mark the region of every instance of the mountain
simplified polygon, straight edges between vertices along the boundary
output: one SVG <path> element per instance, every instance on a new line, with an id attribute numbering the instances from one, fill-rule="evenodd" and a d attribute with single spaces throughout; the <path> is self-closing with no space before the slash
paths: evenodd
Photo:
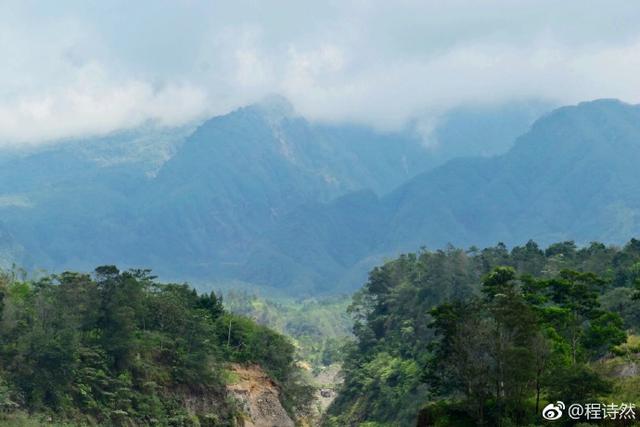
<path id="1" fill-rule="evenodd" d="M 528 130 L 532 123 L 544 114 L 553 110 L 555 106 L 545 102 L 537 101 L 520 101 L 499 105 L 458 107 L 451 110 L 439 117 L 432 131 L 427 133 L 425 138 L 432 154 L 437 160 L 438 165 L 455 158 L 474 156 L 487 157 L 504 154 L 513 146 L 514 140 Z M 418 128 L 424 127 L 417 122 Z"/>
<path id="2" fill-rule="evenodd" d="M 18 260 L 21 254 L 21 249 L 14 241 L 13 237 L 2 223 L 0 221 L 0 269 L 10 269 Z M 0 204 L 4 202 L 0 198 Z M 5 200 L 4 203 L 8 203 Z"/>
<path id="3" fill-rule="evenodd" d="M 262 102 L 207 121 L 195 128 L 161 129 L 149 126 L 104 137 L 60 142 L 38 149 L 4 149 L 0 155 L 0 217 L 15 240 L 25 247 L 24 257 L 18 260 L 31 268 L 43 267 L 50 270 L 87 269 L 93 265 L 108 262 L 134 266 L 150 266 L 167 277 L 228 278 L 225 271 L 245 260 L 245 254 L 260 235 L 284 214 L 305 203 L 329 201 L 338 196 L 365 188 L 384 193 L 425 169 L 432 156 L 423 146 L 420 137 L 411 132 L 400 134 L 381 134 L 371 129 L 353 125 L 316 125 L 297 115 L 285 99 L 272 97 Z"/>
<path id="4" fill-rule="evenodd" d="M 422 244 L 437 248 L 449 242 L 456 245 L 487 244 L 503 241 L 508 244 L 519 243 L 531 238 L 545 244 L 558 240 L 570 239 L 585 243 L 594 240 L 618 243 L 640 232 L 640 190 L 637 185 L 640 175 L 637 165 L 640 160 L 640 106 L 633 106 L 614 100 L 599 100 L 556 110 L 537 121 L 529 132 L 520 137 L 507 154 L 489 159 L 459 159 L 417 177 L 386 196 L 385 203 L 394 208 L 385 239 L 387 247 L 407 248 Z"/>
<path id="5" fill-rule="evenodd" d="M 339 196 L 366 188 L 383 193 L 422 171 L 431 158 L 420 139 L 412 134 L 380 134 L 364 127 L 316 125 L 295 114 L 291 106 L 281 98 L 271 98 L 265 101 L 207 121 L 197 128 L 184 142 L 176 154 L 164 164 L 155 177 L 146 182 L 133 207 L 137 221 L 122 251 L 139 264 L 154 266 L 159 273 L 172 277 L 235 279 L 237 267 L 246 264 L 246 257 L 261 236 L 278 223 L 292 210 L 310 203 L 328 202 Z"/>
<path id="6" fill-rule="evenodd" d="M 640 178 L 640 108 L 614 100 L 599 100 L 558 109 L 540 118 L 505 154 L 488 158 L 479 157 L 459 158 L 417 176 L 382 197 L 371 194 L 356 193 L 331 202 L 298 209 L 270 231 L 262 245 L 256 245 L 251 263 L 242 269 L 244 281 L 269 280 L 273 283 L 309 283 L 343 287 L 362 282 L 371 267 L 385 258 L 421 247 L 442 248 L 449 244 L 458 246 L 491 245 L 501 241 L 511 246 L 535 238 L 541 245 L 561 240 L 574 240 L 583 244 L 596 240 L 617 244 L 640 233 L 640 191 L 637 184 Z M 319 283 L 318 277 L 329 278 Z"/>
<path id="7" fill-rule="evenodd" d="M 30 269 L 43 268 L 51 271 L 91 269 L 94 265 L 111 263 L 126 267 L 149 267 L 166 279 L 192 280 L 197 283 L 240 281 L 304 292 L 357 285 L 370 265 L 395 248 L 383 232 L 396 212 L 388 194 L 427 171 L 433 170 L 460 152 L 482 155 L 504 152 L 513 136 L 527 130 L 535 114 L 549 107 L 534 103 L 513 104 L 510 108 L 461 109 L 450 112 L 426 135 L 417 121 L 400 132 L 386 133 L 356 124 L 323 124 L 311 122 L 297 114 L 285 99 L 272 96 L 259 103 L 208 120 L 199 125 L 175 129 L 159 128 L 150 124 L 137 129 L 89 139 L 63 141 L 40 148 L 0 150 L 0 218 L 5 230 L 4 259 L 15 260 Z"/>
<path id="8" fill-rule="evenodd" d="M 120 258 L 116 255 L 122 248 L 122 241 L 132 233 L 128 231 L 135 223 L 130 209 L 138 199 L 137 195 L 162 165 L 176 150 L 191 130 L 187 128 L 165 129 L 149 127 L 83 140 L 69 140 L 34 149 L 5 149 L 0 160 L 0 219 L 15 241 L 25 248 L 21 254 L 16 254 L 16 261 L 28 268 L 45 268 L 56 271 L 75 268 L 91 269 L 91 261 L 114 262 Z"/>

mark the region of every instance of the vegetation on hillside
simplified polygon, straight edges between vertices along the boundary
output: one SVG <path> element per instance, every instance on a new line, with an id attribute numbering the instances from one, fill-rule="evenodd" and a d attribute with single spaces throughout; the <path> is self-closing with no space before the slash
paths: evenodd
<path id="1" fill-rule="evenodd" d="M 287 336 L 292 340 L 297 349 L 299 357 L 310 365 L 315 370 L 331 365 L 342 360 L 340 354 L 343 344 L 351 338 L 352 321 L 346 310 L 351 302 L 348 296 L 325 297 L 309 299 L 297 300 L 282 298 L 265 298 L 242 291 L 228 291 L 224 297 L 225 307 L 232 312 L 252 319 L 259 323 Z"/>
<path id="2" fill-rule="evenodd" d="M 185 284 L 158 284 L 146 269 L 120 272 L 114 265 L 96 268 L 94 275 L 68 272 L 29 281 L 14 272 L 0 274 L 0 404 L 4 425 L 22 425 L 24 412 L 31 414 L 28 423 L 41 418 L 73 424 L 191 426 L 235 426 L 238 409 L 234 400 L 227 395 L 225 384 L 229 376 L 225 368 L 227 362 L 258 364 L 266 370 L 280 388 L 284 406 L 290 410 L 303 410 L 312 398 L 313 390 L 300 380 L 294 346 L 283 336 L 246 318 L 225 311 L 219 298 L 214 293 L 200 294 Z"/>
<path id="3" fill-rule="evenodd" d="M 366 285 L 356 294 L 349 310 L 354 318 L 355 342 L 346 348 L 343 367 L 345 382 L 325 421 L 327 426 L 411 426 L 420 417 L 421 425 L 455 426 L 472 425 L 527 425 L 540 423 L 541 408 L 549 402 L 559 400 L 572 403 L 607 402 L 640 404 L 637 378 L 620 378 L 619 367 L 640 362 L 635 336 L 626 343 L 628 334 L 637 333 L 640 328 L 638 290 L 640 279 L 640 240 L 631 240 L 624 248 L 608 247 L 597 242 L 580 249 L 572 242 L 557 243 L 542 251 L 533 241 L 509 251 L 504 245 L 479 250 L 475 248 L 466 251 L 450 247 L 445 250 L 404 255 L 373 270 Z"/>
<path id="4" fill-rule="evenodd" d="M 458 245 L 487 245 L 499 240 L 511 245 L 532 237 L 545 244 L 568 237 L 584 242 L 601 239 L 619 243 L 640 232 L 640 192 L 637 185 L 640 156 L 640 108 L 613 100 L 600 100 L 558 109 L 541 118 L 529 129 L 531 107 L 512 105 L 493 111 L 450 112 L 440 119 L 430 135 L 436 143 L 425 150 L 423 141 L 410 131 L 386 135 L 355 125 L 318 125 L 291 114 L 283 101 L 271 105 L 255 105 L 207 121 L 193 131 L 141 129 L 93 139 L 50 145 L 31 151 L 0 149 L 0 266 L 16 262 L 29 268 L 43 267 L 55 272 L 66 267 L 86 271 L 106 259 L 128 266 L 148 266 L 161 276 L 202 283 L 234 281 L 264 285 L 301 296 L 351 291 L 366 278 L 366 272 L 384 257 L 424 245 L 440 248 L 450 241 Z M 476 154 L 486 150 L 500 155 L 489 159 Z M 150 141 L 158 152 L 151 156 Z"/>

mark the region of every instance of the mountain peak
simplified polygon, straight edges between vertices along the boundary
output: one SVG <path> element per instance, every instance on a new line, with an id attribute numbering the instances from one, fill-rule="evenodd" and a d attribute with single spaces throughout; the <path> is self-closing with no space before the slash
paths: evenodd
<path id="1" fill-rule="evenodd" d="M 615 98 L 600 98 L 589 101 L 585 101 L 578 103 L 575 107 L 579 108 L 608 107 L 608 108 L 615 107 L 628 107 L 632 105 Z"/>
<path id="2" fill-rule="evenodd" d="M 635 135 L 638 129 L 637 124 L 640 119 L 640 106 L 626 103 L 617 99 L 597 99 L 591 101 L 583 102 L 573 105 L 558 108 L 543 116 L 534 122 L 530 130 L 517 140 L 514 148 L 521 149 L 528 144 L 523 142 L 527 141 L 535 143 L 538 147 L 543 144 L 549 149 L 557 149 L 562 146 L 566 148 L 570 146 L 576 149 L 581 149 L 587 144 L 610 145 L 629 135 Z"/>
<path id="3" fill-rule="evenodd" d="M 295 115 L 295 109 L 288 99 L 278 94 L 271 94 L 266 96 L 252 106 L 269 118 L 274 120 L 278 120 Z"/>
<path id="4" fill-rule="evenodd" d="M 567 117 L 578 116 L 587 116 L 613 113 L 614 114 L 625 111 L 630 112 L 636 110 L 639 106 L 630 104 L 614 98 L 604 98 L 581 102 L 575 105 L 564 106 L 556 109 L 548 113 L 538 120 L 538 122 L 543 122 L 549 119 L 557 118 L 565 120 Z"/>

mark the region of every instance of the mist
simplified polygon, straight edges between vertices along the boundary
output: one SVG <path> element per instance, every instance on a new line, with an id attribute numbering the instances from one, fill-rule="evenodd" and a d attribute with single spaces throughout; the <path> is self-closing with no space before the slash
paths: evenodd
<path id="1" fill-rule="evenodd" d="M 429 124 L 455 107 L 492 106 L 526 100 L 564 104 L 599 98 L 618 98 L 631 103 L 640 102 L 640 4 L 621 1 L 562 2 L 540 1 L 512 2 L 506 1 L 396 2 L 392 5 L 374 1 L 298 2 L 236 2 L 232 5 L 201 1 L 163 2 L 79 2 L 49 3 L 9 1 L 0 5 L 0 54 L 5 65 L 0 71 L 0 144 L 37 144 L 63 138 L 99 135 L 148 123 L 172 127 L 224 113 L 277 92 L 290 100 L 300 115 L 322 122 L 356 122 L 391 131 L 416 120 Z"/>

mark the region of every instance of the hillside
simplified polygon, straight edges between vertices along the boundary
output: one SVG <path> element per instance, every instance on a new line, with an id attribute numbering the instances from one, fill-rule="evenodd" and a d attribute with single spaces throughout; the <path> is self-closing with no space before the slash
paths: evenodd
<path id="1" fill-rule="evenodd" d="M 310 122 L 296 114 L 286 100 L 273 96 L 264 101 L 209 120 L 201 124 L 172 129 L 150 125 L 101 137 L 56 142 L 39 148 L 5 148 L 0 151 L 0 217 L 2 221 L 0 252 L 4 266 L 16 262 L 28 269 L 89 271 L 96 264 L 111 263 L 129 267 L 147 266 L 166 279 L 191 279 L 198 285 L 239 280 L 259 285 L 285 288 L 293 293 L 307 293 L 355 287 L 381 252 L 379 231 L 385 228 L 388 217 L 369 207 L 379 198 L 423 172 L 436 167 L 461 152 L 484 154 L 504 153 L 514 136 L 524 131 L 545 106 L 534 103 L 513 104 L 509 107 L 453 110 L 425 135 L 417 121 L 401 132 L 387 133 L 354 124 L 323 124 Z"/>
<path id="2" fill-rule="evenodd" d="M 327 367 L 339 361 L 340 348 L 351 335 L 352 320 L 347 313 L 347 309 L 350 303 L 350 297 L 346 295 L 298 300 L 290 298 L 275 298 L 271 296 L 262 297 L 244 292 L 231 290 L 224 294 L 224 305 L 230 312 L 247 317 L 290 338 L 296 346 L 298 355 L 316 371 Z"/>
<path id="3" fill-rule="evenodd" d="M 330 277 L 329 282 L 348 287 L 363 281 L 368 270 L 388 256 L 422 247 L 441 248 L 449 244 L 458 246 L 487 245 L 503 242 L 513 247 L 532 238 L 545 245 L 566 238 L 583 244 L 595 240 L 620 244 L 629 236 L 640 235 L 640 193 L 636 184 L 640 178 L 636 165 L 640 162 L 640 107 L 613 100 L 600 100 L 554 110 L 537 121 L 530 130 L 516 140 L 514 147 L 505 154 L 488 158 L 459 158 L 417 176 L 386 195 L 379 197 L 371 193 L 354 193 L 325 204 L 306 206 L 291 213 L 268 233 L 264 243 L 256 248 L 251 262 L 244 271 L 247 282 L 275 278 L 271 283 L 318 282 L 318 277 Z M 253 271 L 264 265 L 268 270 Z"/>
<path id="4" fill-rule="evenodd" d="M 244 108 L 229 115 L 212 119 L 200 126 L 185 142 L 177 154 L 166 163 L 155 178 L 147 183 L 138 213 L 141 223 L 136 230 L 138 246 L 153 248 L 148 257 L 141 257 L 140 264 L 160 265 L 169 259 L 174 273 L 177 266 L 182 274 L 219 277 L 234 276 L 234 265 L 246 262 L 246 253 L 253 247 L 257 238 L 289 212 L 306 203 L 327 201 L 356 189 L 371 187 L 382 192 L 421 171 L 421 163 L 429 158 L 417 139 L 378 135 L 364 129 L 346 127 L 338 128 L 316 127 L 292 113 L 290 105 L 280 99 L 270 99 L 268 103 Z M 159 271 L 166 273 L 166 266 Z"/>
<path id="5" fill-rule="evenodd" d="M 293 425 L 292 419 L 305 414 L 313 398 L 313 388 L 305 381 L 298 365 L 294 347 L 287 338 L 244 317 L 231 314 L 223 308 L 220 298 L 213 293 L 199 294 L 187 285 L 158 283 L 146 270 L 119 271 L 115 266 L 101 266 L 91 275 L 71 272 L 32 279 L 25 278 L 15 272 L 0 272 L 0 424 L 5 425 L 48 425 L 47 420 L 75 425 L 129 426 L 133 425 L 236 426 L 245 418 L 258 426 L 271 425 L 273 411 Z M 244 388 L 241 372 L 254 373 L 254 381 L 269 398 L 269 413 L 263 413 L 255 404 L 266 396 L 240 393 Z"/>
<path id="6" fill-rule="evenodd" d="M 368 425 L 374 427 L 408 426 L 547 425 L 540 415 L 543 407 L 558 400 L 578 404 L 601 402 L 632 405 L 640 404 L 639 381 L 640 351 L 636 337 L 640 328 L 640 242 L 634 239 L 621 248 L 595 243 L 579 248 L 572 242 L 560 242 L 543 249 L 532 241 L 509 250 L 503 245 L 468 251 L 451 247 L 446 250 L 409 253 L 388 261 L 372 270 L 366 283 L 354 296 L 350 311 L 354 319 L 355 343 L 345 347 L 343 370 L 345 380 L 323 423 L 328 427 Z M 632 419 L 626 424 L 608 424 L 595 421 L 596 425 L 636 425 Z"/>
<path id="7" fill-rule="evenodd" d="M 640 159 L 640 107 L 628 105 L 614 100 L 600 100 L 556 110 L 537 121 L 528 132 L 519 138 L 512 149 L 504 155 L 485 160 L 473 159 L 457 160 L 435 170 L 418 176 L 386 197 L 385 203 L 393 209 L 386 241 L 388 246 L 408 248 L 423 244 L 433 247 L 441 247 L 447 243 L 466 246 L 473 244 L 487 245 L 500 241 L 513 245 L 531 238 L 545 244 L 568 238 L 584 243 L 594 240 L 619 243 L 640 232 L 640 193 L 635 183 L 640 178 L 636 165 Z"/>

